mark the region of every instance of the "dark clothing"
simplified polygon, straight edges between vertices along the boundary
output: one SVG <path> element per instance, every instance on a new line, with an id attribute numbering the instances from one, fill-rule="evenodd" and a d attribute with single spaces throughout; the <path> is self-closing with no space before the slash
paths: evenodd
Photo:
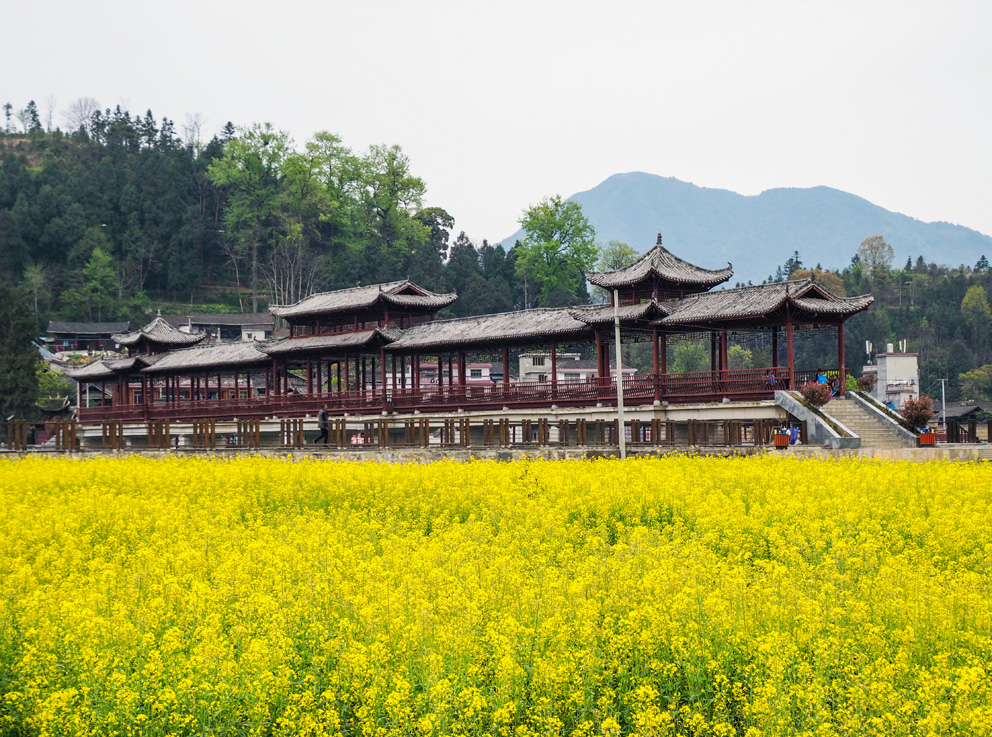
<path id="1" fill-rule="evenodd" d="M 318 443 L 322 442 L 326 445 L 329 441 L 329 433 L 328 435 L 329 423 L 327 410 L 322 408 L 318 415 L 318 429 L 320 430 L 320 434 L 314 441 L 314 443 Z"/>

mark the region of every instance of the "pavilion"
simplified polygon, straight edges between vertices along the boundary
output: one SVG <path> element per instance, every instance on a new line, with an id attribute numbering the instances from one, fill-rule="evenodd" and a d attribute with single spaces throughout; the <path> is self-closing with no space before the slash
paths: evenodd
<path id="1" fill-rule="evenodd" d="M 437 313 L 458 299 L 456 294 L 437 294 L 405 280 L 314 294 L 292 305 L 272 305 L 270 312 L 289 326 L 289 337 L 272 341 L 183 346 L 159 317 L 139 332 L 117 337 L 137 353 L 126 359 L 105 359 L 69 374 L 79 382 L 113 384 L 113 405 L 79 409 L 82 421 L 259 417 L 301 417 L 327 405 L 331 413 L 491 410 L 509 407 L 593 406 L 613 400 L 617 378 L 610 372 L 610 351 L 618 318 L 623 342 L 651 342 L 652 372 L 622 378 L 627 403 L 638 404 L 768 399 L 776 389 L 799 387 L 822 369 L 834 372 L 845 382 L 844 321 L 873 304 L 873 296 L 835 297 L 812 279 L 714 290 L 733 276 L 732 267 L 710 270 L 691 264 L 666 250 L 659 242 L 634 264 L 614 271 L 588 273 L 588 281 L 610 292 L 611 304 L 532 309 L 455 319 L 437 319 Z M 546 352 L 550 364 L 547 382 L 511 380 L 511 352 Z M 797 367 L 795 345 L 799 335 L 837 340 L 831 364 Z M 669 348 L 686 342 L 708 346 L 709 370 L 670 373 Z M 560 352 L 577 348 L 595 356 L 596 377 L 559 381 L 556 363 Z M 489 385 L 468 382 L 467 362 L 482 359 L 503 364 L 500 378 Z M 731 367 L 732 344 L 756 346 L 766 365 L 745 368 Z M 201 338 L 170 329 L 194 343 Z M 421 381 L 429 365 L 432 384 Z"/>

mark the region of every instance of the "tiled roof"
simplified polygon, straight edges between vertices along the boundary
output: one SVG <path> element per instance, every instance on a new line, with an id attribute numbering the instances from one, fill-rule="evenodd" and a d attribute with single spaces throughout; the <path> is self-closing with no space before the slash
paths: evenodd
<path id="1" fill-rule="evenodd" d="M 371 330 L 349 333 L 291 338 L 261 344 L 260 348 L 266 353 L 273 356 L 289 355 L 300 352 L 322 351 L 331 352 L 338 350 L 352 349 L 366 346 L 375 341 L 390 342 L 396 339 L 401 334 L 399 330 L 375 328 Z"/>
<path id="2" fill-rule="evenodd" d="M 454 294 L 436 294 L 415 285 L 407 280 L 363 286 L 314 294 L 292 305 L 272 305 L 269 312 L 278 317 L 297 317 L 366 309 L 381 300 L 398 306 L 440 309 L 454 302 L 458 296 Z M 414 294 L 399 294 L 408 291 Z"/>
<path id="3" fill-rule="evenodd" d="M 271 357 L 259 349 L 259 342 L 243 342 L 217 343 L 171 351 L 161 355 L 153 365 L 143 370 L 144 373 L 173 373 L 218 368 L 222 369 L 243 366 L 264 365 L 271 361 Z"/>
<path id="4" fill-rule="evenodd" d="M 448 345 L 455 346 L 467 346 L 516 341 L 526 342 L 533 339 L 547 337 L 551 338 L 584 334 L 588 329 L 586 324 L 574 318 L 568 308 L 544 308 L 436 321 L 419 325 L 404 331 L 402 335 L 389 346 L 389 351 L 394 352 L 429 348 Z"/>
<path id="5" fill-rule="evenodd" d="M 114 358 L 104 357 L 79 368 L 66 368 L 65 374 L 77 382 L 102 380 L 110 378 L 121 372 L 127 371 L 156 363 L 161 356 L 153 355 L 135 355 L 137 356 Z"/>
<path id="6" fill-rule="evenodd" d="M 103 380 L 112 378 L 115 374 L 113 370 L 105 364 L 103 360 L 99 359 L 84 366 L 77 368 L 67 368 L 65 371 L 66 376 L 78 382 Z"/>
<path id="7" fill-rule="evenodd" d="M 589 272 L 586 277 L 592 284 L 605 288 L 615 288 L 628 286 L 644 281 L 653 276 L 662 280 L 684 285 L 711 287 L 726 281 L 733 275 L 732 266 L 717 270 L 704 269 L 677 257 L 662 246 L 660 241 L 635 263 L 617 270 L 608 272 Z"/>
<path id="8" fill-rule="evenodd" d="M 669 315 L 657 321 L 661 326 L 683 325 L 718 320 L 735 320 L 761 317 L 779 310 L 788 301 L 797 308 L 800 313 L 797 318 L 821 316 L 837 316 L 852 315 L 865 309 L 873 303 L 874 298 L 870 296 L 838 298 L 832 296 L 809 279 L 750 286 L 691 295 L 677 302 L 667 303 Z"/>
<path id="9" fill-rule="evenodd" d="M 114 333 L 120 333 L 129 330 L 129 322 L 67 322 L 51 321 L 48 326 L 47 331 L 48 334 L 83 334 L 110 335 Z"/>
<path id="10" fill-rule="evenodd" d="M 617 311 L 621 321 L 652 319 L 668 315 L 667 307 L 652 300 L 648 300 L 640 303 L 627 305 L 620 305 Z M 572 308 L 570 312 L 573 317 L 587 324 L 597 324 L 612 323 L 614 319 L 614 307 L 610 305 L 597 305 Z"/>
<path id="11" fill-rule="evenodd" d="M 144 341 L 172 346 L 189 346 L 200 342 L 207 336 L 202 333 L 184 333 L 171 325 L 160 315 L 138 331 L 130 333 L 113 335 L 112 339 L 121 345 L 128 346 L 136 345 Z"/>

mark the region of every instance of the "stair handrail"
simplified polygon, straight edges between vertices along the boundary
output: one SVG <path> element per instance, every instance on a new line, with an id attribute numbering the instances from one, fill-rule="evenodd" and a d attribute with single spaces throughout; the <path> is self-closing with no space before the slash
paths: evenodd
<path id="1" fill-rule="evenodd" d="M 813 411 L 803 403 L 798 393 L 778 389 L 775 393 L 775 403 L 792 416 L 807 422 L 807 431 L 811 439 L 816 439 L 818 443 L 833 449 L 856 449 L 861 447 L 861 438 L 852 432 L 841 423 L 837 422 L 833 417 L 828 417 L 822 412 Z M 843 437 L 832 424 L 848 435 Z"/>
<path id="2" fill-rule="evenodd" d="M 918 439 L 917 435 L 908 430 L 892 417 L 889 411 L 878 406 L 875 400 L 871 400 L 857 392 L 849 391 L 847 394 L 848 398 L 853 400 L 882 422 L 883 426 L 892 431 L 902 439 L 913 446 L 917 445 Z"/>

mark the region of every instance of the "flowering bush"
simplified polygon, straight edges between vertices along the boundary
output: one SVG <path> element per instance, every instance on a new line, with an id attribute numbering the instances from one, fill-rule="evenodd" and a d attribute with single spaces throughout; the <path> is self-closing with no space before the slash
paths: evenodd
<path id="1" fill-rule="evenodd" d="M 924 428 L 935 413 L 932 406 L 932 401 L 930 397 L 926 395 L 920 395 L 918 399 L 910 399 L 906 401 L 901 412 L 903 418 L 910 427 L 920 429 Z"/>
<path id="2" fill-rule="evenodd" d="M 818 408 L 826 404 L 831 399 L 832 391 L 828 384 L 820 384 L 816 382 L 808 382 L 799 389 L 800 394 L 806 404 Z"/>
<path id="3" fill-rule="evenodd" d="M 860 391 L 870 393 L 875 388 L 877 381 L 877 375 L 874 373 L 866 373 L 857 379 L 857 386 Z"/>
<path id="4" fill-rule="evenodd" d="M 76 460 L 33 458 L 0 461 L 0 735 L 126 735 L 215 734 L 337 736 L 445 735 L 511 737 L 546 735 L 989 735 L 992 712 L 989 624 L 992 619 L 992 489 L 987 466 L 763 457 L 395 464 L 266 459 L 141 458 Z"/>

